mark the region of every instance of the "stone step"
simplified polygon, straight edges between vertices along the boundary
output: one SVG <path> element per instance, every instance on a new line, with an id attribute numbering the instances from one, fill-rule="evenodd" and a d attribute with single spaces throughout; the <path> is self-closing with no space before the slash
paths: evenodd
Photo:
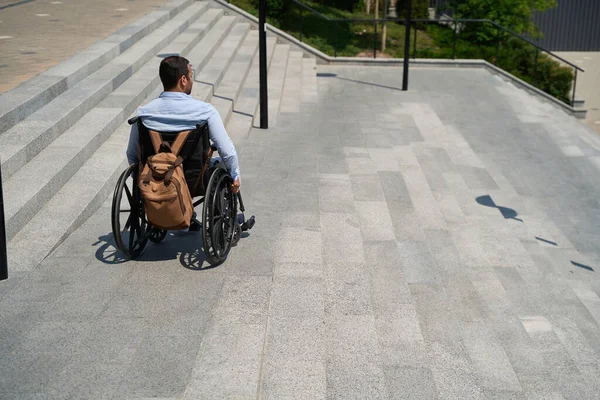
<path id="1" fill-rule="evenodd" d="M 232 61 L 218 86 L 213 89 L 214 93 L 210 101 L 219 113 L 224 123 L 227 124 L 231 115 L 233 109 L 233 105 L 237 99 L 243 83 L 246 79 L 254 56 L 258 49 L 258 32 L 254 30 L 249 32 L 239 50 Z"/>
<path id="2" fill-rule="evenodd" d="M 303 53 L 298 51 L 291 51 L 289 55 L 288 65 L 284 83 L 281 104 L 279 112 L 282 113 L 293 113 L 298 112 L 300 107 L 303 70 Z"/>
<path id="3" fill-rule="evenodd" d="M 234 103 L 237 101 L 244 81 L 246 80 L 254 58 L 257 53 L 258 49 L 259 34 L 257 30 L 251 30 L 247 36 L 242 46 L 236 55 L 219 85 L 215 90 L 214 96 L 226 99 Z"/>
<path id="4" fill-rule="evenodd" d="M 5 211 L 7 236 L 9 241 L 38 211 L 77 171 L 92 154 L 160 83 L 157 71 L 158 60 L 153 58 L 137 71 L 132 78 L 128 80 L 82 118 L 6 181 L 4 186 L 5 196 Z M 213 9 L 208 11 L 195 23 L 170 44 L 162 49 L 162 53 L 176 53 L 185 54 L 197 43 L 199 38 L 212 28 L 223 13 L 223 10 Z M 205 52 L 211 52 L 216 49 L 218 41 L 213 39 L 212 45 L 204 40 Z M 220 26 L 218 33 L 226 32 L 232 24 Z"/>
<path id="5" fill-rule="evenodd" d="M 116 57 L 99 70 L 87 77 L 18 124 L 0 136 L 0 158 L 2 162 L 3 178 L 7 179 L 71 126 L 109 94 L 118 87 L 159 51 L 195 21 L 209 7 L 207 2 L 197 2 L 190 6 L 180 14 L 142 39 L 127 51 Z"/>
<path id="6" fill-rule="evenodd" d="M 137 42 L 191 5 L 194 0 L 171 0 L 164 6 L 144 16 L 67 60 L 55 66 L 11 90 L 0 95 L 0 134 L 6 131 L 48 103 L 53 99 L 96 71 L 108 62 L 131 47 Z"/>
<path id="7" fill-rule="evenodd" d="M 213 55 L 206 65 L 201 71 L 197 72 L 192 90 L 192 96 L 199 100 L 209 102 L 214 92 L 214 88 L 220 84 L 228 68 L 244 41 L 250 29 L 250 23 L 242 22 L 236 24 L 228 36 L 221 44 L 218 51 Z"/>
<path id="8" fill-rule="evenodd" d="M 247 77 L 237 98 L 236 102 L 233 103 L 233 111 L 230 118 L 228 132 L 237 148 L 242 145 L 252 127 L 258 120 L 253 119 L 259 104 L 259 88 L 260 84 L 259 75 L 259 52 L 257 52 L 254 58 Z M 275 37 L 267 37 L 267 68 L 269 75 L 271 72 L 271 67 L 275 48 L 277 41 Z"/>
<path id="9" fill-rule="evenodd" d="M 259 75 L 260 69 L 259 54 L 258 51 L 253 60 L 252 65 L 245 82 L 234 105 L 234 112 L 246 115 L 250 117 L 254 117 L 259 100 Z M 269 70 L 272 62 L 274 52 L 276 45 L 276 37 L 267 37 L 267 64 Z"/>
<path id="10" fill-rule="evenodd" d="M 280 106 L 288 63 L 290 49 L 290 45 L 284 44 L 278 44 L 275 50 L 272 67 L 272 72 L 269 76 L 268 85 L 268 110 L 269 128 L 275 127 Z M 255 117 L 256 122 L 260 117 L 260 110 L 257 109 Z"/>
<path id="11" fill-rule="evenodd" d="M 301 61 L 303 62 L 302 75 L 302 83 L 301 100 L 302 102 L 315 103 L 317 102 L 318 91 L 317 87 L 316 64 L 316 58 L 305 58 Z"/>

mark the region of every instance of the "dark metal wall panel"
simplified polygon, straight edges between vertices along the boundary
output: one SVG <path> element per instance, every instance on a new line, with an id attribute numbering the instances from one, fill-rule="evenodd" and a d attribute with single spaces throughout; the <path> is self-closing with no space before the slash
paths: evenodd
<path id="1" fill-rule="evenodd" d="M 545 36 L 539 42 L 542 47 L 555 51 L 600 51 L 600 0 L 557 0 L 558 6 L 547 11 L 535 14 L 534 19 L 535 22 Z"/>
<path id="2" fill-rule="evenodd" d="M 544 36 L 539 42 L 541 46 L 553 51 L 600 51 L 600 0 L 557 0 L 558 6 L 545 12 L 535 13 L 534 18 L 535 23 L 540 29 Z"/>
<path id="3" fill-rule="evenodd" d="M 547 11 L 534 14 L 534 21 L 544 35 L 539 42 L 540 46 L 551 51 L 600 51 L 600 0 L 557 0 L 558 6 Z M 449 0 L 429 0 L 431 7 L 437 7 L 446 4 Z"/>

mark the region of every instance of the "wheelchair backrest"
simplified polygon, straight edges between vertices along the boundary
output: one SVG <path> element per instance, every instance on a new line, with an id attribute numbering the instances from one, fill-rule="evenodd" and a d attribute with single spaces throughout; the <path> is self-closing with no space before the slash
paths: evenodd
<path id="1" fill-rule="evenodd" d="M 199 180 L 203 167 L 209 156 L 210 146 L 208 125 L 207 121 L 200 121 L 188 136 L 179 154 L 183 159 L 183 167 L 187 184 L 193 198 L 204 194 L 204 182 Z M 145 165 L 146 159 L 150 156 L 156 154 L 150 137 L 149 130 L 143 123 L 142 118 L 137 118 L 137 122 L 139 132 L 140 166 Z M 159 132 L 162 139 L 172 145 L 179 132 Z"/>

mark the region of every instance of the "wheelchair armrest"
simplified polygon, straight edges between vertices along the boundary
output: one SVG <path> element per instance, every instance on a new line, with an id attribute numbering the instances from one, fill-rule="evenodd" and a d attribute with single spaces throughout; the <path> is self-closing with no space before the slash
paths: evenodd
<path id="1" fill-rule="evenodd" d="M 132 125 L 137 122 L 138 118 L 137 116 L 134 117 L 128 120 L 129 125 Z"/>

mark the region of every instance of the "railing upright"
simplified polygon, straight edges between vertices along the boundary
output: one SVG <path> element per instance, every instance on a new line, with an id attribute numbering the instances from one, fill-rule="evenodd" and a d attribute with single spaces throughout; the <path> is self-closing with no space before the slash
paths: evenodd
<path id="1" fill-rule="evenodd" d="M 500 42 L 500 30 L 501 29 L 497 28 L 496 37 L 496 53 L 494 61 L 494 65 L 497 65 L 498 63 L 499 54 Z"/>
<path id="2" fill-rule="evenodd" d="M 577 68 L 574 68 L 574 77 L 573 88 L 573 92 L 571 106 L 574 107 L 575 107 L 576 88 L 577 80 L 577 76 L 578 72 Z"/>
<path id="3" fill-rule="evenodd" d="M 454 20 L 453 38 L 453 42 L 452 57 L 453 61 L 455 58 L 456 50 L 457 32 L 457 24 Z"/>
<path id="4" fill-rule="evenodd" d="M 535 86 L 536 85 L 537 77 L 538 64 L 539 54 L 539 49 L 536 48 L 536 52 L 534 64 L 533 82 L 533 86 Z"/>
<path id="5" fill-rule="evenodd" d="M 339 23 L 337 22 L 336 21 L 335 26 L 336 30 L 335 31 L 334 52 L 334 58 L 337 58 L 337 47 L 339 35 Z"/>
<path id="6" fill-rule="evenodd" d="M 6 240 L 5 219 L 3 200 L 2 177 L 1 170 L 1 163 L 0 166 L 0 280 L 7 280 L 8 276 L 7 245 Z"/>
<path id="7" fill-rule="evenodd" d="M 406 6 L 405 29 L 405 42 L 403 68 L 403 73 L 402 90 L 407 92 L 408 88 L 409 78 L 409 74 L 410 40 L 410 27 L 412 8 L 412 1 L 408 0 L 406 3 L 407 7 Z"/>
<path id="8" fill-rule="evenodd" d="M 413 59 L 416 59 L 417 41 L 417 24 L 415 24 L 414 29 L 414 33 L 413 50 Z"/>
<path id="9" fill-rule="evenodd" d="M 303 35 L 304 17 L 304 9 L 302 8 L 300 8 L 301 19 L 300 24 L 300 42 L 302 42 Z"/>
<path id="10" fill-rule="evenodd" d="M 267 59 L 266 32 L 266 22 L 267 0 L 259 0 L 259 76 L 260 88 L 259 92 L 260 112 L 260 129 L 268 129 L 268 104 Z"/>
<path id="11" fill-rule="evenodd" d="M 377 37 L 377 23 L 375 20 L 374 25 L 374 32 L 373 49 L 373 57 L 375 60 L 376 56 Z"/>

